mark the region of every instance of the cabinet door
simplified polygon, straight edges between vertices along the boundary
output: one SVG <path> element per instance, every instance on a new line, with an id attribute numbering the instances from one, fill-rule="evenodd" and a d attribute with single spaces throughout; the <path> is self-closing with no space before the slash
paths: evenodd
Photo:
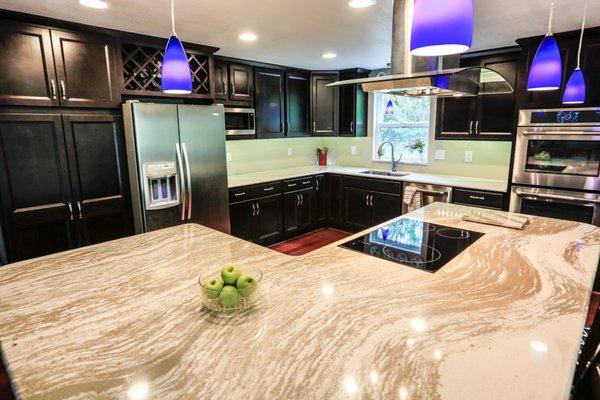
<path id="1" fill-rule="evenodd" d="M 365 229 L 371 226 L 372 222 L 371 213 L 371 209 L 368 204 L 367 199 L 372 193 L 369 191 L 352 188 L 343 188 L 343 223 L 346 228 L 352 231 L 357 231 Z"/>
<path id="2" fill-rule="evenodd" d="M 229 99 L 242 101 L 253 102 L 254 98 L 254 76 L 253 69 L 251 66 L 235 64 L 229 64 L 229 72 L 230 90 Z"/>
<path id="3" fill-rule="evenodd" d="M 298 220 L 299 230 L 304 231 L 309 230 L 314 227 L 315 221 L 315 190 L 312 188 L 297 192 L 300 196 L 300 205 L 298 209 Z"/>
<path id="4" fill-rule="evenodd" d="M 581 68 L 585 75 L 586 85 L 586 99 L 584 105 L 588 107 L 592 106 L 596 107 L 600 106 L 600 74 L 596 71 L 600 71 L 600 35 L 596 35 L 584 38 L 582 53 L 582 63 Z"/>
<path id="5" fill-rule="evenodd" d="M 0 120 L 0 196 L 6 229 L 4 233 L 7 244 L 10 262 L 41 256 L 70 249 L 76 246 L 72 220 L 74 215 L 69 211 L 72 207 L 68 165 L 60 115 L 43 114 L 1 114 Z"/>
<path id="6" fill-rule="evenodd" d="M 214 94 L 214 98 L 217 100 L 228 100 L 228 89 L 229 85 L 227 64 L 218 60 L 214 60 L 213 73 L 213 79 L 215 87 Z"/>
<path id="7" fill-rule="evenodd" d="M 327 189 L 326 180 L 325 176 L 316 176 L 315 179 L 315 223 L 318 225 L 322 225 L 326 223 L 327 217 L 328 206 L 327 201 Z"/>
<path id="8" fill-rule="evenodd" d="M 510 140 L 516 127 L 515 112 L 515 93 L 500 94 L 479 95 L 477 99 L 477 105 L 476 132 L 482 139 L 491 138 L 505 139 Z M 515 90 L 516 89 L 518 65 L 520 53 L 482 58 L 480 66 L 495 70 L 505 78 Z"/>
<path id="9" fill-rule="evenodd" d="M 281 195 L 274 195 L 255 200 L 257 208 L 255 223 L 255 234 L 256 242 L 260 244 L 268 244 L 277 242 L 282 236 L 283 221 L 282 220 L 282 200 Z"/>
<path id="10" fill-rule="evenodd" d="M 326 177 L 327 216 L 328 223 L 334 227 L 341 226 L 342 222 L 342 180 L 340 175 L 334 175 L 328 174 Z"/>
<path id="11" fill-rule="evenodd" d="M 361 85 L 346 85 L 339 88 L 339 104 L 340 124 L 339 128 L 340 136 L 350 136 L 363 137 L 367 135 L 367 118 L 368 98 L 367 94 L 363 91 Z M 368 77 L 368 71 L 356 70 L 350 71 L 342 71 L 340 74 L 340 80 L 346 80 Z"/>
<path id="12" fill-rule="evenodd" d="M 339 91 L 338 87 L 327 87 L 328 84 L 336 82 L 339 76 L 337 73 L 330 73 L 326 74 L 316 74 L 311 76 L 311 126 L 313 135 L 326 136 L 330 136 L 337 135 L 339 131 L 338 106 L 339 108 Z"/>
<path id="13" fill-rule="evenodd" d="M 56 65 L 61 105 L 71 107 L 102 107 L 109 108 L 118 106 L 121 100 L 117 90 L 116 72 L 113 39 L 99 35 L 53 30 L 51 31 L 55 64 Z"/>
<path id="14" fill-rule="evenodd" d="M 402 213 L 402 196 L 400 195 L 384 193 L 372 193 L 371 207 L 372 213 L 372 225 L 376 225 L 400 216 Z"/>
<path id="15" fill-rule="evenodd" d="M 287 136 L 305 136 L 310 135 L 309 121 L 310 81 L 309 74 L 297 72 L 288 72 L 286 75 L 286 111 L 287 121 L 286 132 Z"/>
<path id="16" fill-rule="evenodd" d="M 296 192 L 289 193 L 285 193 L 283 196 L 283 214 L 284 232 L 287 237 L 294 234 L 300 230 L 299 221 L 298 209 L 300 205 L 300 195 Z"/>
<path id="17" fill-rule="evenodd" d="M 255 71 L 256 81 L 256 99 L 255 103 L 256 113 L 256 130 L 259 137 L 268 138 L 285 137 L 284 92 L 284 72 L 278 70 L 257 68 Z"/>
<path id="18" fill-rule="evenodd" d="M 231 234 L 244 240 L 253 241 L 254 239 L 254 217 L 256 213 L 256 206 L 254 200 L 252 200 L 230 204 L 230 218 Z"/>
<path id="19" fill-rule="evenodd" d="M 134 234 L 132 228 L 133 223 L 130 205 L 126 166 L 127 165 L 121 116 L 108 115 L 62 115 L 69 161 L 75 211 L 81 245 L 89 245 Z"/>
<path id="20" fill-rule="evenodd" d="M 50 30 L 6 20 L 0 20 L 0 77 L 0 104 L 7 105 L 48 106 L 59 106 L 54 64 L 52 57 Z"/>

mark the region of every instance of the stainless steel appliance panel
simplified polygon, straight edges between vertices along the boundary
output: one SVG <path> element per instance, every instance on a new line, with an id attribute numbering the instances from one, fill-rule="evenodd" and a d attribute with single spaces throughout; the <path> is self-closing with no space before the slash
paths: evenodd
<path id="1" fill-rule="evenodd" d="M 179 119 L 179 130 L 186 174 L 187 188 L 187 217 L 189 221 L 198 223 L 230 234 L 228 190 L 225 141 L 223 133 L 225 129 L 224 110 L 223 105 L 205 106 L 181 105 L 178 107 Z"/>
<path id="2" fill-rule="evenodd" d="M 225 122 L 225 131 L 227 136 L 237 136 L 241 135 L 246 136 L 250 136 L 255 135 L 255 110 L 248 108 L 224 108 Z"/>
<path id="3" fill-rule="evenodd" d="M 452 199 L 452 187 L 441 186 L 421 183 L 410 183 L 406 182 L 404 188 L 405 191 L 407 187 L 417 187 L 416 191 L 422 196 L 422 207 L 436 202 L 441 202 L 450 203 Z M 408 212 L 408 205 L 404 201 L 402 205 L 403 207 L 403 214 Z"/>
<path id="4" fill-rule="evenodd" d="M 144 176 L 143 167 L 145 163 L 160 161 L 177 162 L 176 151 L 176 146 L 179 140 L 177 105 L 129 102 L 123 106 L 124 111 L 127 148 L 128 152 L 128 162 L 130 171 L 135 231 L 139 233 L 181 224 L 181 207 L 173 207 L 159 210 L 147 211 L 144 206 L 144 199 L 146 195 L 146 186 L 142 178 Z"/>
<path id="5" fill-rule="evenodd" d="M 520 186 L 513 185 L 511 189 L 510 211 L 512 212 L 561 219 L 571 220 L 600 226 L 600 194 L 530 187 Z"/>

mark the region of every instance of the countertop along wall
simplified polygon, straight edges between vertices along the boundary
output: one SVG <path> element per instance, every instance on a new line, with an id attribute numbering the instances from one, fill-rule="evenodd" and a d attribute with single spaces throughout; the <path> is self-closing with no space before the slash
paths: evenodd
<path id="1" fill-rule="evenodd" d="M 372 161 L 372 137 L 360 138 L 347 138 L 337 137 L 315 138 L 303 138 L 227 141 L 228 165 L 228 175 L 234 175 L 316 164 L 316 148 L 324 146 L 329 147 L 328 163 L 334 165 L 386 169 L 390 168 L 389 163 Z M 448 175 L 455 175 L 504 180 L 508 179 L 511 146 L 511 142 L 471 141 L 437 141 L 433 140 L 427 165 L 401 164 L 400 171 Z M 434 149 L 445 150 L 445 160 L 434 160 Z M 464 153 L 468 150 L 473 151 L 473 163 L 464 163 Z M 351 154 L 352 146 L 356 146 L 356 155 Z M 287 155 L 290 148 L 293 155 Z"/>

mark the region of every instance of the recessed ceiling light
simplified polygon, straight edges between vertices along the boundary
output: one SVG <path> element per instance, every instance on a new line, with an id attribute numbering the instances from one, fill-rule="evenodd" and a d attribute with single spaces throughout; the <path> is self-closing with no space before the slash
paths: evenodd
<path id="1" fill-rule="evenodd" d="M 86 7 L 98 9 L 103 9 L 107 8 L 110 4 L 106 1 L 102 0 L 79 0 L 79 4 Z"/>
<path id="2" fill-rule="evenodd" d="M 257 39 L 257 35 L 256 35 L 252 33 L 243 33 L 238 36 L 238 37 L 240 40 L 247 41 L 254 41 Z"/>
<path id="3" fill-rule="evenodd" d="M 348 0 L 348 5 L 353 8 L 366 8 L 372 6 L 376 4 L 376 0 Z"/>
<path id="4" fill-rule="evenodd" d="M 322 54 L 322 58 L 327 59 L 332 59 L 337 57 L 337 54 L 332 52 L 327 52 Z"/>

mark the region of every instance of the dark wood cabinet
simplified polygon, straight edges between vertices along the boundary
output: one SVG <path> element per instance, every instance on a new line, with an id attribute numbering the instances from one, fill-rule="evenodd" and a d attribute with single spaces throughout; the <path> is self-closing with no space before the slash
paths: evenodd
<path id="1" fill-rule="evenodd" d="M 372 214 L 371 226 L 376 225 L 395 218 L 402 215 L 402 196 L 398 194 L 382 193 L 374 192 L 369 201 Z"/>
<path id="2" fill-rule="evenodd" d="M 342 175 L 328 174 L 326 176 L 326 191 L 327 223 L 333 227 L 341 227 L 342 223 Z"/>
<path id="3" fill-rule="evenodd" d="M 87 33 L 79 33 L 57 30 L 52 30 L 51 32 L 58 85 L 58 89 L 61 106 L 74 107 L 117 107 L 121 100 L 117 91 L 116 70 L 113 38 Z"/>
<path id="4" fill-rule="evenodd" d="M 219 60 L 215 59 L 213 65 L 214 96 L 214 100 L 228 100 L 228 90 L 229 86 L 228 71 L 228 64 Z"/>
<path id="5" fill-rule="evenodd" d="M 369 207 L 369 199 L 371 192 L 367 190 L 354 188 L 343 188 L 343 226 L 351 231 L 359 231 L 367 228 L 372 225 L 371 211 Z"/>
<path id="6" fill-rule="evenodd" d="M 132 233 L 132 222 L 125 171 L 125 159 L 120 117 L 105 115 L 79 115 L 75 116 L 54 114 L 1 114 L 0 119 L 0 178 L 2 182 L 0 193 L 6 228 L 5 237 L 8 244 L 9 261 L 15 261 L 66 250 L 71 248 L 126 236 Z"/>
<path id="7" fill-rule="evenodd" d="M 328 206 L 328 195 L 327 180 L 324 175 L 320 175 L 314 177 L 315 185 L 315 225 L 322 225 L 326 224 L 327 220 Z"/>
<path id="8" fill-rule="evenodd" d="M 93 34 L 48 29 L 1 19 L 0 38 L 0 48 L 4 56 L 0 60 L 0 71 L 3 77 L 0 87 L 0 104 L 11 105 L 85 107 L 109 108 L 116 107 L 122 101 L 118 91 L 114 40 L 110 37 Z"/>
<path id="9" fill-rule="evenodd" d="M 310 99 L 310 77 L 309 73 L 299 72 L 286 72 L 286 136 L 306 136 L 310 135 L 309 119 L 310 117 L 310 109 L 309 105 Z"/>
<path id="10" fill-rule="evenodd" d="M 0 67 L 0 104 L 9 105 L 42 106 L 59 106 L 58 91 L 52 51 L 52 43 L 49 29 L 0 19 Z"/>
<path id="11" fill-rule="evenodd" d="M 4 214 L 5 232 L 9 262 L 13 262 L 66 250 L 75 247 L 77 243 L 74 226 L 71 222 L 73 205 L 64 135 L 60 114 L 1 114 L 0 119 L 0 197 Z"/>
<path id="12" fill-rule="evenodd" d="M 281 194 L 277 193 L 269 196 L 259 197 L 254 199 L 231 203 L 230 206 L 230 216 L 231 234 L 242 239 L 264 245 L 272 244 L 280 240 L 283 234 L 283 225 L 282 198 Z M 257 193 L 265 189 L 263 187 L 255 186 L 240 191 L 237 193 Z"/>
<path id="13" fill-rule="evenodd" d="M 132 234 L 132 222 L 126 166 L 125 148 L 121 117 L 110 115 L 63 115 L 63 121 L 74 203 L 74 211 L 78 224 L 79 237 L 82 245 L 89 245 L 126 236 Z"/>
<path id="14" fill-rule="evenodd" d="M 230 88 L 229 99 L 239 101 L 252 102 L 254 97 L 254 74 L 253 67 L 247 65 L 235 64 L 229 64 L 229 80 Z"/>
<path id="15" fill-rule="evenodd" d="M 311 124 L 312 134 L 318 136 L 335 136 L 339 134 L 339 87 L 328 87 L 327 85 L 335 82 L 339 80 L 339 74 L 337 73 L 316 73 L 311 75 Z"/>
<path id="16" fill-rule="evenodd" d="M 491 94 L 437 99 L 437 108 L 436 139 L 499 140 L 511 140 L 514 134 L 516 125 L 515 114 L 515 92 L 506 94 Z M 511 85 L 516 90 L 518 82 L 518 70 L 520 55 L 518 51 L 504 54 L 468 57 L 461 60 L 461 67 L 478 66 L 489 68 L 494 70 L 501 74 Z"/>
<path id="17" fill-rule="evenodd" d="M 354 85 L 347 85 L 339 87 L 339 116 L 340 118 L 339 131 L 340 136 L 346 136 L 363 137 L 367 136 L 367 123 L 368 95 L 362 89 L 361 85 L 356 84 Z M 368 77 L 370 71 L 361 69 L 340 70 L 340 80 L 344 80 L 364 78 Z"/>
<path id="18" fill-rule="evenodd" d="M 283 206 L 284 231 L 287 236 L 292 236 L 308 230 L 314 226 L 315 222 L 315 191 L 313 187 L 308 188 L 292 192 L 284 193 Z"/>
<path id="19" fill-rule="evenodd" d="M 285 136 L 285 113 L 284 72 L 280 70 L 261 68 L 255 68 L 255 75 L 256 99 L 255 101 L 256 117 L 256 132 L 259 138 L 276 138 Z"/>

